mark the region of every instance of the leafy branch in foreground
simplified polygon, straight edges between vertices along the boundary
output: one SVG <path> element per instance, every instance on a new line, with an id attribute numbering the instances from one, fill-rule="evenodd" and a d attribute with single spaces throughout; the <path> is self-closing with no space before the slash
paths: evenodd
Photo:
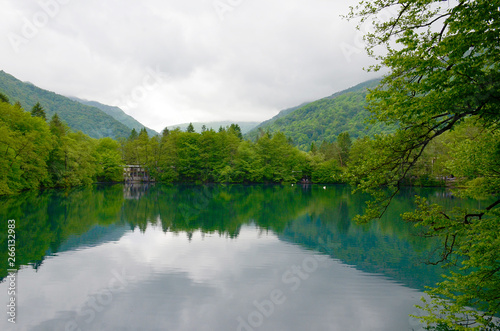
<path id="1" fill-rule="evenodd" d="M 442 251 L 436 263 L 444 263 L 461 266 L 458 271 L 445 276 L 445 280 L 427 292 L 431 299 L 422 299 L 423 305 L 419 307 L 430 314 L 423 318 L 428 324 L 445 325 L 452 327 L 456 330 L 479 329 L 495 330 L 500 328 L 499 320 L 495 317 L 500 309 L 500 249 L 500 238 L 498 234 L 500 230 L 499 213 L 495 208 L 500 204 L 500 199 L 487 206 L 484 211 L 469 211 L 458 208 L 449 213 L 444 212 L 442 205 L 429 205 L 425 199 L 417 198 L 418 209 L 414 212 L 405 213 L 402 217 L 423 229 L 423 235 L 431 237 L 439 237 L 443 240 Z"/>
<path id="2" fill-rule="evenodd" d="M 500 244 L 497 237 L 500 229 L 500 129 L 500 1 L 474 0 L 445 1 L 431 0 L 374 0 L 361 2 L 358 6 L 352 8 L 347 18 L 360 20 L 361 24 L 374 22 L 365 37 L 367 52 L 380 62 L 369 70 L 377 71 L 386 66 L 390 71 L 368 96 L 368 109 L 373 113 L 373 120 L 400 127 L 393 135 L 382 135 L 362 144 L 364 154 L 353 147 L 356 157 L 351 161 L 349 178 L 360 190 L 371 193 L 374 197 L 358 220 L 366 222 L 382 215 L 401 186 L 410 181 L 427 150 L 441 137 L 460 136 L 459 131 L 480 131 L 478 135 L 465 135 L 448 146 L 451 151 L 446 166 L 464 189 L 458 195 L 493 200 L 481 210 L 461 210 L 447 211 L 441 206 L 428 206 L 424 200 L 417 200 L 418 209 L 412 213 L 405 213 L 404 218 L 425 229 L 424 234 L 443 238 L 443 252 L 439 263 L 461 263 L 461 271 L 451 274 L 434 289 L 427 291 L 431 298 L 424 307 L 429 313 L 424 320 L 430 328 L 446 327 L 458 330 L 469 329 L 498 329 L 496 316 L 500 303 Z M 390 18 L 383 21 L 376 19 L 384 12 L 390 12 Z"/>

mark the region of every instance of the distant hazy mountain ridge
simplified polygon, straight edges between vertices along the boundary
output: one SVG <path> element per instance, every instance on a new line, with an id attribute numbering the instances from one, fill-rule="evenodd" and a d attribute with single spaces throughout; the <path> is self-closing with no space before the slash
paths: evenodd
<path id="1" fill-rule="evenodd" d="M 216 131 L 222 126 L 224 128 L 232 124 L 237 124 L 241 127 L 242 134 L 244 134 L 255 128 L 260 122 L 249 122 L 227 121 L 222 121 L 218 122 L 195 122 L 191 123 L 196 132 L 201 132 L 204 124 L 207 129 L 212 129 Z M 170 130 L 174 130 L 172 129 L 178 128 L 184 132 L 190 123 L 184 123 L 182 124 L 174 125 L 166 127 Z"/>

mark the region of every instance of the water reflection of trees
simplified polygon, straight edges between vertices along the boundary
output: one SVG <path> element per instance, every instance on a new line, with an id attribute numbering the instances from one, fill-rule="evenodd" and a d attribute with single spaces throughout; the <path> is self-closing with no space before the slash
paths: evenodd
<path id="1" fill-rule="evenodd" d="M 6 223 L 10 219 L 16 220 L 16 266 L 31 265 L 37 269 L 48 252 L 57 252 L 61 243 L 71 236 L 84 234 L 96 225 L 107 226 L 119 220 L 118 216 L 123 202 L 123 192 L 121 186 L 99 186 L 82 188 L 64 191 L 60 190 L 48 190 L 41 192 L 29 192 L 0 200 L 0 218 Z M 0 235 L 0 246 L 7 247 L 6 242 L 7 238 L 2 231 Z M 0 258 L 7 262 L 6 251 L 0 249 Z M 0 277 L 4 277 L 6 273 L 5 267 L 0 266 Z"/>
<path id="2" fill-rule="evenodd" d="M 431 249 L 432 243 L 408 234 L 413 231 L 409 225 L 399 220 L 400 211 L 409 209 L 414 191 L 403 192 L 395 201 L 384 219 L 370 225 L 359 226 L 351 222 L 352 217 L 362 211 L 365 196 L 352 195 L 348 186 L 328 186 L 325 190 L 323 186 L 235 185 L 226 186 L 214 185 L 164 185 L 144 186 L 131 188 L 123 185 L 99 185 L 67 191 L 52 190 L 39 193 L 31 192 L 0 201 L 0 215 L 3 220 L 16 219 L 17 248 L 16 255 L 18 265 L 30 265 L 38 268 L 47 254 L 58 252 L 69 237 L 79 236 L 96 227 L 102 227 L 101 234 L 113 223 L 145 232 L 149 226 L 160 227 L 164 231 L 190 234 L 199 231 L 234 238 L 238 236 L 243 225 L 254 223 L 263 230 L 276 232 L 282 238 L 319 251 L 328 251 L 332 255 L 349 263 L 356 261 L 385 268 L 395 268 L 399 262 L 420 256 Z M 419 194 L 428 195 L 430 199 L 447 199 L 435 195 L 434 189 Z M 6 235 L 0 236 L 0 245 L 6 246 Z M 6 269 L 0 269 L 0 277 L 6 276 Z M 0 259 L 7 260 L 6 252 L 2 251 Z"/>

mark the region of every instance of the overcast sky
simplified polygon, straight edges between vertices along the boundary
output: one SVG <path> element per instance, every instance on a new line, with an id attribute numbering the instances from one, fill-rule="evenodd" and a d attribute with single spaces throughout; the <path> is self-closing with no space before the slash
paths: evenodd
<path id="1" fill-rule="evenodd" d="M 118 106 L 144 124 L 156 130 L 162 130 L 165 126 L 188 122 L 229 120 L 236 121 L 263 121 L 273 116 L 280 110 L 324 97 L 374 77 L 362 70 L 372 62 L 363 51 L 359 32 L 355 30 L 355 23 L 340 19 L 357 0 L 175 0 L 61 0 L 19 1 L 0 0 L 2 10 L 0 14 L 0 69 L 20 79 L 60 94 L 98 101 L 105 104 Z"/>

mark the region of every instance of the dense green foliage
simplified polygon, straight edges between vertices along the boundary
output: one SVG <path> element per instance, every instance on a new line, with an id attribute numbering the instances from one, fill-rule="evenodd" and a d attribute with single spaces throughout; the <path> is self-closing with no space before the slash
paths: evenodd
<path id="1" fill-rule="evenodd" d="M 350 139 L 348 133 L 344 133 L 339 140 L 345 143 L 341 146 L 337 143 L 323 143 L 317 151 L 309 153 L 301 151 L 291 144 L 289 139 L 281 132 L 273 134 L 267 133 L 263 134 L 254 142 L 243 140 L 239 125 L 233 124 L 225 128 L 220 128 L 218 132 L 211 129 L 196 134 L 191 126 L 184 133 L 178 129 L 171 131 L 164 129 L 162 136 L 150 137 L 144 129 L 138 133 L 134 130 L 128 139 L 120 141 L 125 164 L 143 165 L 157 181 L 168 182 L 190 182 L 205 183 L 210 182 L 239 183 L 276 183 L 305 181 L 319 183 L 337 183 L 342 181 L 341 176 L 350 152 Z"/>
<path id="2" fill-rule="evenodd" d="M 0 195 L 16 193 L 24 190 L 53 187 L 71 187 L 90 184 L 99 181 L 108 182 L 123 181 L 123 164 L 139 165 L 145 168 L 154 180 L 162 182 L 185 182 L 206 183 L 210 182 L 239 183 L 259 183 L 308 182 L 333 183 L 340 182 L 350 150 L 350 139 L 348 133 L 341 134 L 338 143 L 322 143 L 317 151 L 306 153 L 294 147 L 283 133 L 262 134 L 256 142 L 244 141 L 239 125 L 233 124 L 215 131 L 211 129 L 196 133 L 191 125 L 186 132 L 165 129 L 161 136 L 150 137 L 146 129 L 141 129 L 139 133 L 134 129 L 128 138 L 118 142 L 109 138 L 94 139 L 80 132 L 73 132 L 56 112 L 47 123 L 43 118 L 44 110 L 39 103 L 28 113 L 19 106 L 2 101 L 0 122 L 2 137 L 0 147 L 5 156 L 2 160 L 2 173 L 0 179 Z"/>
<path id="3" fill-rule="evenodd" d="M 90 101 L 81 99 L 74 97 L 70 98 L 82 104 L 97 108 L 101 110 L 126 126 L 131 129 L 141 130 L 145 126 L 139 122 L 131 116 L 126 114 L 123 110 L 118 107 L 105 105 L 95 101 Z M 147 127 L 145 128 L 150 136 L 156 135 L 159 133 Z"/>
<path id="4" fill-rule="evenodd" d="M 255 140 L 261 132 L 282 132 L 293 141 L 293 143 L 301 149 L 306 151 L 310 149 L 311 144 L 314 143 L 318 146 L 324 141 L 331 143 L 335 141 L 338 135 L 344 132 L 348 132 L 352 138 L 355 138 L 393 131 L 392 126 L 387 126 L 380 123 L 375 123 L 368 125 L 367 121 L 370 114 L 365 108 L 367 104 L 366 101 L 367 89 L 375 87 L 380 80 L 376 80 L 363 83 L 344 91 L 335 94 L 329 97 L 318 100 L 304 105 L 295 109 L 286 110 L 284 114 L 253 130 L 246 135 L 249 139 Z"/>
<path id="5" fill-rule="evenodd" d="M 35 117 L 39 117 L 43 119 L 45 121 L 47 120 L 44 108 L 41 106 L 39 102 L 37 102 L 33 107 L 31 111 L 31 115 Z"/>
<path id="6" fill-rule="evenodd" d="M 437 262 L 460 265 L 460 272 L 449 273 L 444 281 L 428 292 L 431 298 L 425 301 L 423 308 L 430 314 L 422 318 L 431 329 L 474 330 L 500 330 L 499 321 L 494 316 L 498 314 L 500 306 L 500 243 L 498 236 L 500 229 L 500 129 L 500 2 L 487 0 L 462 0 L 452 3 L 428 0 L 405 1 L 393 0 L 362 1 L 350 14 L 351 18 L 360 17 L 362 22 L 373 22 L 373 27 L 365 37 L 369 53 L 381 62 L 371 69 L 389 68 L 389 72 L 378 87 L 369 94 L 369 108 L 377 119 L 390 125 L 398 123 L 399 129 L 393 134 L 380 136 L 354 145 L 350 156 L 357 161 L 351 165 L 351 178 L 358 188 L 373 194 L 375 198 L 360 219 L 365 221 L 381 216 L 400 187 L 423 172 L 447 171 L 457 178 L 463 188 L 458 195 L 487 199 L 480 209 L 459 208 L 451 209 L 418 198 L 418 209 L 403 216 L 421 229 L 424 235 L 440 238 L 443 242 L 442 253 Z M 394 12 L 387 21 L 372 20 L 385 9 Z M 388 190 L 380 190 L 381 185 L 388 186 Z"/>
<path id="7" fill-rule="evenodd" d="M 5 102 L 0 102 L 0 155 L 3 155 L 0 159 L 0 194 L 12 193 L 29 188 L 36 188 L 40 187 L 42 182 L 48 179 L 48 172 L 46 163 L 49 156 L 50 147 L 52 143 L 52 135 L 48 126 L 42 118 L 38 117 L 32 117 L 30 113 L 26 112 L 17 105 L 12 105 Z"/>
<path id="8" fill-rule="evenodd" d="M 17 104 L 13 105 L 7 102 L 0 102 L 0 166 L 0 195 L 16 193 L 25 190 L 43 187 L 68 187 L 91 183 L 97 180 L 109 181 L 122 180 L 121 156 L 119 152 L 119 144 L 110 138 L 94 139 L 79 132 L 73 133 L 55 113 L 48 124 L 41 115 L 43 108 L 35 107 L 31 113 L 24 110 Z"/>
<path id="9" fill-rule="evenodd" d="M 56 113 L 68 124 L 73 131 L 80 131 L 94 138 L 112 137 L 110 138 L 126 137 L 131 133 L 129 128 L 101 110 L 94 107 L 87 106 L 60 95 L 39 88 L 29 83 L 24 83 L 3 71 L 0 71 L 0 90 L 9 98 L 11 102 L 19 102 L 26 109 L 31 109 L 38 103 L 44 108 L 47 118 L 51 118 Z"/>

